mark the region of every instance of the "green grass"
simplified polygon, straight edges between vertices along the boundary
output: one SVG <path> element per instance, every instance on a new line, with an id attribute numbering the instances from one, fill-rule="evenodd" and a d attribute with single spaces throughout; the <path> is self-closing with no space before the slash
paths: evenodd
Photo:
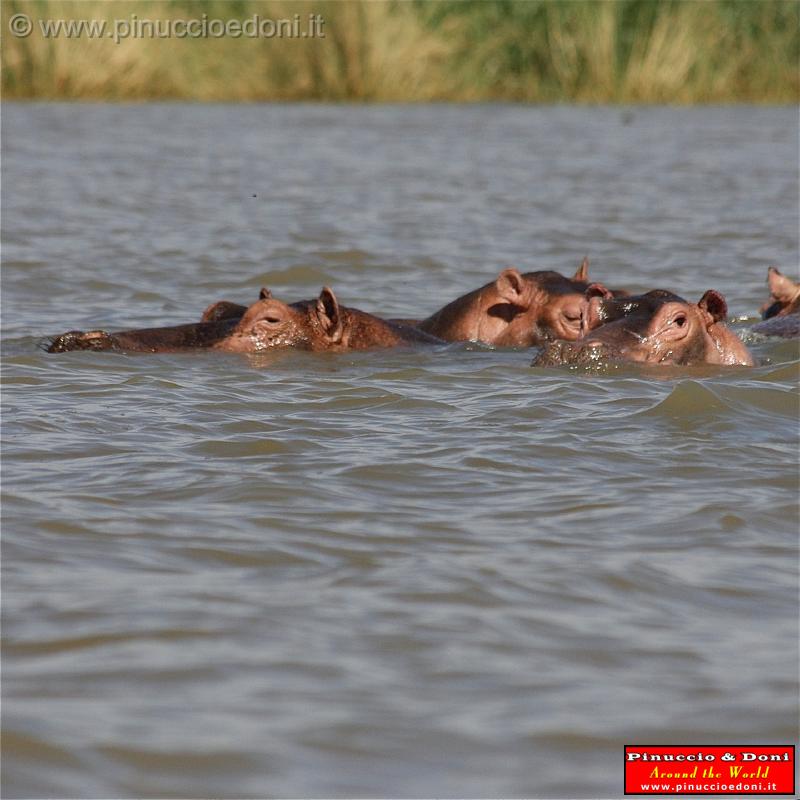
<path id="1" fill-rule="evenodd" d="M 490 101 L 609 103 L 701 103 L 712 102 L 797 103 L 800 98 L 800 3 L 794 0 L 346 0 L 314 2 L 307 0 L 174 0 L 170 2 L 104 2 L 97 0 L 2 0 L 2 85 L 4 98 L 135 100 L 172 98 L 217 101 L 306 100 L 403 101 Z M 206 13 L 209 19 L 291 18 L 297 12 L 304 21 L 311 12 L 323 15 L 325 39 L 185 38 L 127 38 L 116 44 L 112 39 L 44 38 L 37 24 L 44 19 L 153 20 L 201 18 Z M 9 20 L 21 12 L 34 21 L 33 33 L 23 39 L 9 34 Z"/>

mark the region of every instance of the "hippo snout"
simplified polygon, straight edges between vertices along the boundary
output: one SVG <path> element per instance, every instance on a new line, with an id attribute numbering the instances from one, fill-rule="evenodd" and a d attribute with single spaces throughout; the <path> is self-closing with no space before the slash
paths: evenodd
<path id="1" fill-rule="evenodd" d="M 47 353 L 58 353 L 79 350 L 106 350 L 114 347 L 114 342 L 108 333 L 104 331 L 92 331 L 86 332 L 75 330 L 54 337 L 46 348 Z"/>
<path id="2" fill-rule="evenodd" d="M 559 340 L 548 343 L 542 350 L 538 357 L 532 362 L 532 366 L 546 367 L 553 366 L 595 366 L 613 359 L 617 352 L 606 343 L 598 339 L 591 339 L 574 342 Z"/>

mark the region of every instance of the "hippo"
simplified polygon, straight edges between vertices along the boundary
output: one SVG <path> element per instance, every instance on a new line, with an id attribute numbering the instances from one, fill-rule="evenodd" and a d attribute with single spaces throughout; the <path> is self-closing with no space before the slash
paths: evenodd
<path id="1" fill-rule="evenodd" d="M 584 260 L 571 279 L 553 271 L 541 271 L 522 274 L 515 268 L 504 269 L 494 281 L 456 299 L 427 318 L 416 323 L 419 329 L 447 341 L 481 341 L 495 346 L 530 347 L 552 338 L 570 340 L 578 339 L 580 332 L 581 309 L 588 284 L 588 258 Z M 603 296 L 611 297 L 612 293 L 602 287 Z"/>
<path id="2" fill-rule="evenodd" d="M 115 333 L 109 333 L 103 330 L 82 331 L 78 330 L 69 331 L 53 338 L 45 349 L 49 353 L 57 353 L 80 350 L 119 350 L 133 352 L 171 352 L 198 349 L 215 349 L 231 335 L 235 326 L 234 322 L 226 321 L 221 323 L 193 323 L 167 327 L 128 330 Z"/>
<path id="3" fill-rule="evenodd" d="M 413 327 L 444 341 L 480 341 L 494 346 L 529 347 L 551 338 L 576 339 L 579 334 L 580 309 L 584 293 L 588 286 L 588 257 L 584 259 L 571 280 L 556 272 L 546 271 L 521 274 L 516 268 L 504 269 L 494 281 L 455 300 L 426 319 L 393 319 L 388 322 L 408 327 Z M 228 301 L 220 301 L 208 306 L 200 321 L 215 321 L 241 318 L 247 307 Z M 610 297 L 628 295 L 624 290 L 609 291 L 602 289 Z"/>
<path id="4" fill-rule="evenodd" d="M 768 336 L 777 336 L 785 338 L 793 338 L 800 337 L 800 283 L 796 283 L 773 266 L 768 269 L 768 285 L 770 292 L 770 298 L 760 310 L 764 321 L 753 326 L 753 332 Z"/>
<path id="5" fill-rule="evenodd" d="M 121 350 L 135 352 L 172 352 L 199 349 L 207 349 L 245 353 L 259 352 L 280 347 L 291 347 L 315 351 L 337 351 L 388 348 L 411 344 L 442 344 L 439 340 L 412 327 L 391 323 L 357 309 L 340 306 L 332 290 L 325 286 L 317 299 L 288 304 L 273 298 L 269 289 L 262 289 L 258 300 L 250 306 L 240 318 L 222 317 L 201 322 L 162 328 L 131 330 L 111 334 L 104 331 L 71 331 L 55 338 L 47 349 L 51 353 L 72 350 Z"/>
<path id="6" fill-rule="evenodd" d="M 715 290 L 708 290 L 696 305 L 666 290 L 654 290 L 642 295 L 610 299 L 593 293 L 590 286 L 581 321 L 581 338 L 573 342 L 561 341 L 549 343 L 534 361 L 533 366 L 550 366 L 562 364 L 591 364 L 604 361 L 625 361 L 642 363 L 679 365 L 710 364 L 752 366 L 755 362 L 744 344 L 724 323 L 727 313 L 727 305 L 723 296 Z"/>

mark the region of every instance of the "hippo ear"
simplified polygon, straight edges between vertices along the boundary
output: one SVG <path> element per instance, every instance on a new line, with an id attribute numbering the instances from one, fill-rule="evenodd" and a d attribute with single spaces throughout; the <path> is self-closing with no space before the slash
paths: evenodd
<path id="1" fill-rule="evenodd" d="M 576 281 L 587 282 L 588 278 L 589 261 L 588 256 L 585 256 L 582 261 L 580 265 L 573 276 L 572 280 Z"/>
<path id="2" fill-rule="evenodd" d="M 259 294 L 259 300 L 267 300 L 272 298 L 272 294 L 270 289 L 266 287 L 262 287 Z"/>
<path id="3" fill-rule="evenodd" d="M 784 275 L 775 267 L 770 267 L 768 271 L 768 286 L 771 294 L 776 300 L 790 302 L 798 290 L 798 287 L 791 279 Z"/>
<path id="4" fill-rule="evenodd" d="M 513 304 L 519 303 L 525 291 L 525 280 L 518 270 L 514 268 L 509 268 L 502 271 L 495 281 L 495 287 L 501 298 L 506 301 Z"/>
<path id="5" fill-rule="evenodd" d="M 230 319 L 237 319 L 242 317 L 247 310 L 247 307 L 228 301 L 219 301 L 210 305 L 204 312 L 201 318 L 200 322 L 215 322 Z"/>
<path id="6" fill-rule="evenodd" d="M 585 291 L 585 295 L 586 299 L 590 299 L 593 297 L 600 297 L 606 299 L 613 299 L 613 293 L 601 283 L 591 283 Z"/>
<path id="7" fill-rule="evenodd" d="M 315 311 L 318 318 L 327 338 L 332 341 L 337 342 L 341 340 L 343 335 L 343 324 L 339 305 L 334 293 L 329 287 L 323 287 L 315 306 Z"/>
<path id="8" fill-rule="evenodd" d="M 711 324 L 724 320 L 727 316 L 727 304 L 725 298 L 718 292 L 714 290 L 708 290 L 702 297 L 698 303 L 699 308 L 710 316 L 712 321 Z"/>

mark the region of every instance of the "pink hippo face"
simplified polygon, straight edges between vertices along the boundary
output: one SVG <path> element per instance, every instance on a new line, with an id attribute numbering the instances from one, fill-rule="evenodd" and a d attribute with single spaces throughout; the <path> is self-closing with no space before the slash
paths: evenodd
<path id="1" fill-rule="evenodd" d="M 495 287 L 501 300 L 516 311 L 505 328 L 492 343 L 497 345 L 514 346 L 529 346 L 550 339 L 576 340 L 581 334 L 581 323 L 588 285 L 585 281 L 567 278 L 557 272 L 548 271 L 520 274 L 516 269 L 506 269 L 495 280 Z M 613 294 L 600 284 L 592 284 L 599 296 L 611 298 Z"/>
<path id="2" fill-rule="evenodd" d="M 442 344 L 440 340 L 410 326 L 387 321 L 358 309 L 340 306 L 332 290 L 325 286 L 317 299 L 286 304 L 272 297 L 268 289 L 262 289 L 260 299 L 246 310 L 229 337 L 214 346 L 219 349 L 241 352 L 257 352 L 279 347 L 292 347 L 317 351 L 362 350 L 416 344 Z"/>
<path id="3" fill-rule="evenodd" d="M 334 348 L 341 343 L 344 332 L 343 316 L 333 291 L 325 286 L 316 300 L 288 304 L 273 297 L 269 289 L 262 288 L 258 301 L 248 307 L 232 332 L 231 336 L 217 345 L 218 349 L 242 352 L 258 352 L 280 347 L 293 347 L 312 350 L 321 350 Z"/>
<path id="4" fill-rule="evenodd" d="M 572 343 L 557 342 L 546 348 L 534 363 L 539 366 L 586 363 L 603 360 L 629 361 L 638 363 L 683 365 L 702 364 L 753 365 L 752 356 L 736 335 L 727 328 L 723 321 L 727 314 L 727 305 L 723 296 L 714 290 L 707 291 L 696 305 L 666 290 L 655 290 L 642 295 L 623 298 L 590 297 L 585 307 L 581 327 L 584 336 Z"/>
<path id="5" fill-rule="evenodd" d="M 571 279 L 555 271 L 520 273 L 516 268 L 508 268 L 502 271 L 494 281 L 457 299 L 418 324 L 421 329 L 448 341 L 480 341 L 498 346 L 529 347 L 553 338 L 573 340 L 580 336 L 580 325 L 588 282 L 588 261 L 585 259 Z M 597 283 L 598 293 L 611 298 L 612 293 Z"/>

